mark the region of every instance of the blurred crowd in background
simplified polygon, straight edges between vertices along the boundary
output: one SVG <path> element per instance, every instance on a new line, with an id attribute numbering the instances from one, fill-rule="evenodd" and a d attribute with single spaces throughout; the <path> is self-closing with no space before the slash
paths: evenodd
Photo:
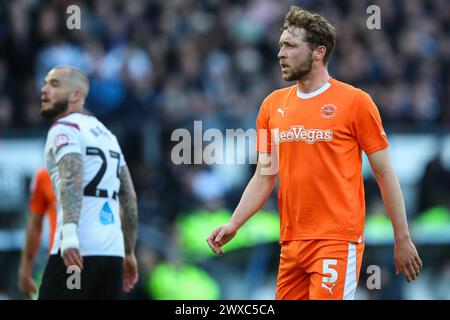
<path id="1" fill-rule="evenodd" d="M 2 139 L 19 138 L 44 138 L 50 124 L 40 117 L 40 89 L 45 75 L 54 65 L 67 64 L 78 66 L 88 73 L 92 84 L 86 106 L 118 136 L 134 181 L 139 200 L 138 258 L 141 266 L 141 285 L 126 298 L 154 299 L 167 298 L 223 298 L 228 299 L 273 298 L 278 256 L 276 240 L 259 243 L 252 247 L 238 248 L 224 257 L 193 258 L 185 249 L 181 228 L 189 228 L 184 218 L 200 214 L 204 221 L 209 213 L 231 213 L 254 169 L 253 165 L 230 166 L 174 165 L 170 158 L 172 146 L 171 133 L 177 128 L 192 129 L 194 120 L 202 120 L 203 129 L 254 128 L 257 112 L 262 101 L 271 91 L 290 84 L 282 80 L 277 57 L 279 36 L 285 13 L 295 4 L 325 16 L 337 29 L 337 45 L 329 64 L 330 74 L 335 78 L 361 88 L 369 93 L 379 108 L 387 132 L 428 133 L 439 135 L 449 132 L 450 120 L 450 2 L 446 0 L 397 0 L 393 1 L 327 0 L 281 1 L 275 0 L 128 0 L 64 1 L 15 0 L 2 2 L 0 9 L 0 153 Z M 444 221 L 449 219 L 450 174 L 438 154 L 427 166 L 413 199 L 411 218 L 430 208 L 442 208 Z M 0 264 L 11 266 L 10 276 L 1 275 L 4 294 L 18 299 L 14 262 L 18 255 L 5 251 Z M 395 289 L 366 293 L 359 298 L 408 298 L 401 289 L 401 279 L 396 278 L 382 286 Z M 381 199 L 374 181 L 368 176 L 366 183 L 368 214 L 379 209 Z M 393 250 L 389 245 L 380 253 L 366 251 L 367 261 L 393 266 Z M 81 9 L 81 30 L 68 30 L 66 7 L 76 3 Z M 368 5 L 377 4 L 381 10 L 381 30 L 369 30 L 366 25 Z M 449 284 L 450 279 L 450 254 L 438 264 L 439 272 L 448 282 L 429 278 L 426 287 L 431 283 Z M 264 209 L 276 213 L 276 191 Z M 196 233 L 203 243 L 209 231 L 209 225 Z M 0 229 L 13 225 L 2 217 Z M 178 287 L 186 279 L 186 285 L 186 292 Z M 449 298 L 448 293 L 436 298 Z M 22 211 L 26 218 L 26 206 Z M 45 263 L 45 251 L 41 260 Z"/>

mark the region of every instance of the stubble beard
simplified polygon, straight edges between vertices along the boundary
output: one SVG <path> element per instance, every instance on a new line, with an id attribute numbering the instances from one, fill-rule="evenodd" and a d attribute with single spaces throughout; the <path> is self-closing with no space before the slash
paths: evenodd
<path id="1" fill-rule="evenodd" d="M 40 112 L 42 117 L 48 119 L 52 120 L 59 116 L 60 115 L 66 112 L 68 108 L 68 103 L 69 103 L 68 99 L 65 99 L 55 102 L 51 108 L 43 109 L 41 108 Z"/>
<path id="2" fill-rule="evenodd" d="M 312 71 L 312 65 L 313 61 L 311 57 L 308 57 L 310 58 L 306 61 L 300 66 L 298 68 L 292 69 L 292 71 L 288 74 L 283 75 L 284 80 L 289 81 L 297 81 L 301 80 Z"/>

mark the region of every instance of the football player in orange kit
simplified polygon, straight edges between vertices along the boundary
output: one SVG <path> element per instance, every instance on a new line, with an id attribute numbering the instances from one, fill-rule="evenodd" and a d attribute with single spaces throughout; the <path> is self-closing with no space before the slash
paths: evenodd
<path id="1" fill-rule="evenodd" d="M 42 226 L 45 214 L 48 214 L 50 230 L 49 241 L 49 252 L 52 247 L 54 235 L 56 227 L 56 196 L 53 190 L 51 179 L 46 168 L 41 168 L 36 172 L 31 184 L 31 194 L 29 207 L 31 212 L 28 223 L 25 245 L 22 255 L 19 270 L 19 287 L 22 292 L 27 298 L 31 298 L 36 292 L 37 288 L 32 276 L 32 270 L 36 255 L 39 249 Z"/>
<path id="2" fill-rule="evenodd" d="M 398 180 L 392 167 L 388 151 L 388 142 L 378 110 L 368 93 L 330 77 L 327 68 L 327 62 L 335 45 L 336 35 L 335 28 L 323 17 L 293 6 L 285 17 L 278 56 L 283 79 L 287 81 L 298 81 L 295 85 L 272 92 L 262 103 L 257 120 L 258 138 L 257 149 L 259 157 L 255 174 L 247 186 L 237 207 L 228 223 L 213 230 L 206 242 L 216 254 L 223 254 L 222 246 L 231 240 L 243 224 L 265 204 L 279 176 L 279 190 L 278 201 L 280 220 L 280 239 L 281 251 L 276 294 L 276 299 L 353 299 L 359 277 L 364 247 L 364 236 L 365 206 L 362 173 L 362 150 L 366 153 L 375 176 L 394 229 L 395 243 L 394 257 L 398 274 L 402 272 L 408 282 L 416 279 L 423 265 L 409 234 L 403 197 Z"/>

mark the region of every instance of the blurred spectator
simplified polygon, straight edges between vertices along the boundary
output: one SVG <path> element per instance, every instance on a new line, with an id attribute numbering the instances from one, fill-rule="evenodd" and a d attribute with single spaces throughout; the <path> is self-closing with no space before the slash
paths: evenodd
<path id="1" fill-rule="evenodd" d="M 443 165 L 442 158 L 442 153 L 438 152 L 427 165 L 423 176 L 419 184 L 418 212 L 422 212 L 432 207 L 443 206 L 450 209 L 450 202 L 449 198 L 450 190 L 450 171 Z"/>

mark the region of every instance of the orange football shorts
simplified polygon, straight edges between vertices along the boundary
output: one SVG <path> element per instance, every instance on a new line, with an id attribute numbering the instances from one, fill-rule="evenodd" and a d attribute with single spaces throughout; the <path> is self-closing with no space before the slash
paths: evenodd
<path id="1" fill-rule="evenodd" d="M 359 278 L 364 248 L 364 242 L 357 243 L 339 240 L 295 240 L 282 242 L 281 247 L 280 262 L 277 282 L 276 299 L 297 300 L 319 299 L 322 300 L 349 300 L 353 299 Z"/>

